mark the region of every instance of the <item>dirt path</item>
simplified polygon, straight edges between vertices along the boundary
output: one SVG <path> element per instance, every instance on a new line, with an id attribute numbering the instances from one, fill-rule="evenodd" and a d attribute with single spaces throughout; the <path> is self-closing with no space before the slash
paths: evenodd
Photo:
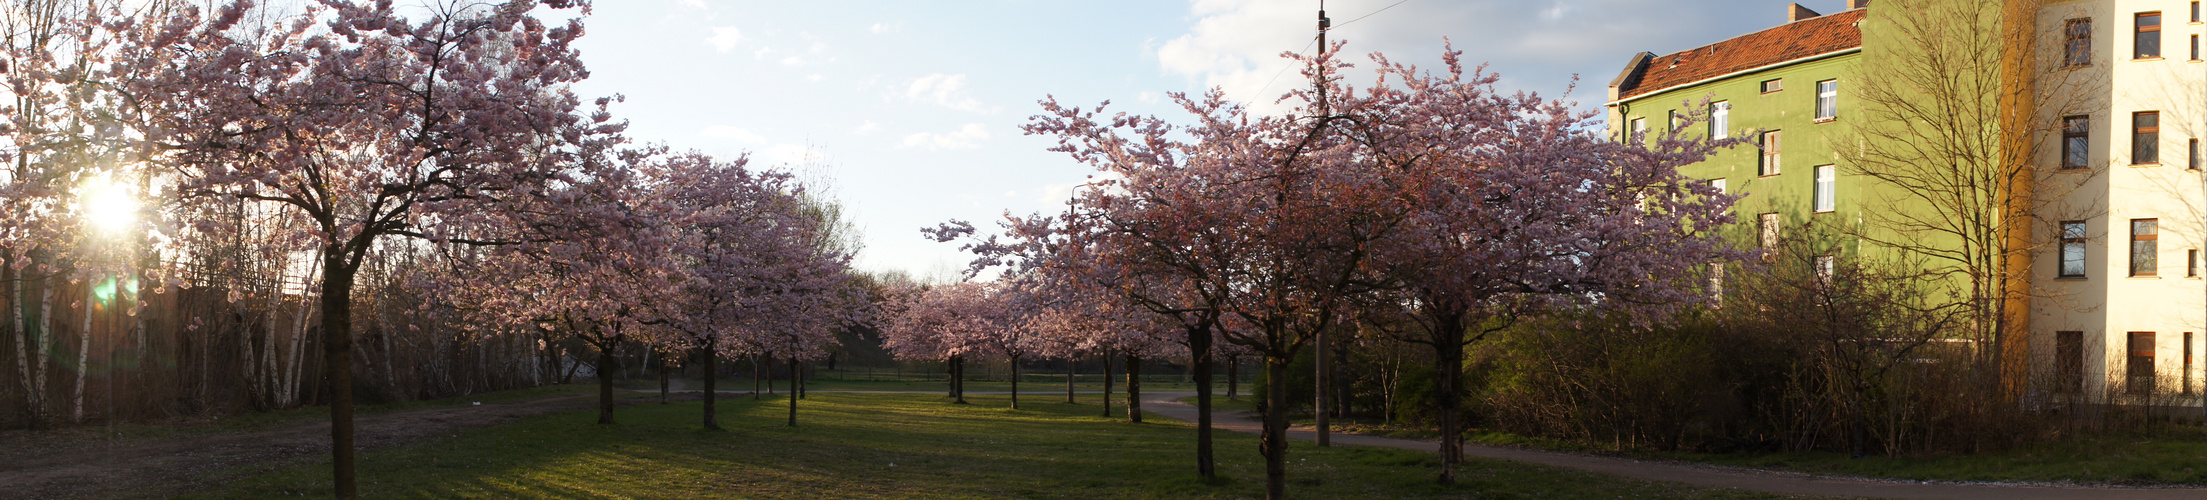
<path id="1" fill-rule="evenodd" d="M 267 430 L 177 438 L 106 442 L 94 438 L 58 439 L 53 436 L 13 436 L 0 447 L 35 446 L 42 451 L 12 450 L 9 460 L 0 461 L 0 498 L 158 498 L 324 457 L 329 452 L 329 423 L 324 418 Z M 499 425 L 528 416 L 596 407 L 595 396 L 564 396 L 530 401 L 394 411 L 361 416 L 356 419 L 357 443 L 360 449 L 384 448 L 430 438 L 452 435 L 458 431 Z"/>
<path id="2" fill-rule="evenodd" d="M 1519 461 L 1640 479 L 1795 495 L 1821 495 L 1849 497 L 1979 500 L 2038 499 L 2207 499 L 2207 488 L 2134 488 L 1982 483 L 1927 483 L 1832 477 L 1685 463 L 1637 460 L 1624 458 L 1479 445 L 1465 445 L 1465 454 L 1471 456 Z M 1190 423 L 1198 418 L 1195 407 L 1178 401 L 1194 394 L 1189 392 L 1145 393 L 1144 410 Z M 1336 433 L 1329 438 L 1335 443 L 1426 451 L 1436 450 L 1436 442 Z M 1261 432 L 1261 423 L 1238 411 L 1214 412 L 1214 428 L 1255 434 Z M 1316 433 L 1309 427 L 1290 428 L 1290 438 L 1314 441 Z"/>

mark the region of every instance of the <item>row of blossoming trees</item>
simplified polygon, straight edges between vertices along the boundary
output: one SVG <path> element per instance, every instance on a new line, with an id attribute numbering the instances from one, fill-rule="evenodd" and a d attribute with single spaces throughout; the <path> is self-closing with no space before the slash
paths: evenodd
<path id="1" fill-rule="evenodd" d="M 546 23 L 560 8 L 587 14 L 587 1 L 430 2 L 419 6 L 337 0 L 273 7 L 235 0 L 207 8 L 182 0 L 94 2 L 31 0 L 5 7 L 4 127 L 0 127 L 0 258 L 5 258 L 6 356 L 15 394 L 3 407 L 35 426 L 53 419 L 67 393 L 82 421 L 86 374 L 99 362 L 113 392 L 121 372 L 168 373 L 178 387 L 237 374 L 181 370 L 221 351 L 260 407 L 287 407 L 309 399 L 330 404 L 337 494 L 354 497 L 352 412 L 355 386 L 394 391 L 402 374 L 467 370 L 504 378 L 503 387 L 544 383 L 568 365 L 562 346 L 584 343 L 598 351 L 603 422 L 611 422 L 614 357 L 623 346 L 648 346 L 670 356 L 746 356 L 800 360 L 820 355 L 837 327 L 862 317 L 867 305 L 850 280 L 848 248 L 831 207 L 787 174 L 747 168 L 745 159 L 725 160 L 629 142 L 604 97 L 587 106 L 570 88 L 589 75 L 572 44 L 584 33 L 580 20 Z M 141 377 L 120 390 L 167 391 L 159 377 Z M 716 428 L 708 390 L 703 424 Z M 104 363 L 88 355 L 106 345 Z"/>
<path id="2" fill-rule="evenodd" d="M 1186 122 L 1067 106 L 1050 98 L 1026 131 L 1059 139 L 1056 149 L 1100 171 L 1059 214 L 1006 218 L 1001 235 L 979 236 L 970 224 L 954 221 L 926 232 L 942 241 L 964 239 L 977 257 L 969 275 L 996 274 L 991 282 L 948 285 L 914 293 L 887 313 L 894 318 L 884 334 L 901 355 L 954 360 L 979 355 L 1019 358 L 1067 348 L 1185 357 L 1191 361 L 1200 415 L 1195 455 L 1199 474 L 1214 475 L 1210 433 L 1211 379 L 1224 345 L 1252 353 L 1264 363 L 1264 408 L 1287 409 L 1287 367 L 1297 353 L 1326 335 L 1365 322 L 1384 323 L 1394 340 L 1431 348 L 1444 464 L 1461 462 L 1460 396 L 1465 348 L 1489 333 L 1547 312 L 1599 310 L 1656 323 L 1707 298 L 1704 265 L 1744 257 L 1718 236 L 1732 198 L 1675 171 L 1725 145 L 1669 136 L 1641 144 L 1607 141 L 1589 115 L 1537 95 L 1497 93 L 1493 74 L 1464 70 L 1451 50 L 1443 72 L 1427 72 L 1374 55 L 1376 82 L 1360 88 L 1343 81 L 1347 65 L 1329 56 L 1300 59 L 1313 86 L 1282 96 L 1287 113 L 1257 114 L 1217 93 L 1174 97 L 1191 118 Z M 1266 411 L 1262 441 L 1270 497 L 1284 495 L 1286 411 Z"/>

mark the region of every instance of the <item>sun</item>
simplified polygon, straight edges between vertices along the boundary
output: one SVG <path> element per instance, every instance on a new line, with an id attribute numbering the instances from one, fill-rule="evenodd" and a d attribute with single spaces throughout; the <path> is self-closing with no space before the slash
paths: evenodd
<path id="1" fill-rule="evenodd" d="M 88 225 L 108 235 L 117 235 L 126 232 L 135 224 L 139 207 L 137 197 L 125 186 L 116 182 L 106 174 L 101 174 L 86 184 L 80 194 L 80 212 Z"/>

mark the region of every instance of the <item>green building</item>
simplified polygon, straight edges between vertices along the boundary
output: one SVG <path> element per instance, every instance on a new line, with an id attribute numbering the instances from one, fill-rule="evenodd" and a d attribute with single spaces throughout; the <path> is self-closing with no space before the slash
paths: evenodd
<path id="1" fill-rule="evenodd" d="M 1859 0 L 1847 11 L 1822 16 L 1793 4 L 1787 23 L 1702 47 L 1666 55 L 1637 53 L 1609 86 L 1607 107 L 1612 136 L 1620 140 L 1658 140 L 1670 130 L 1688 137 L 1737 138 L 1745 144 L 1717 152 L 1710 160 L 1681 168 L 1682 174 L 1721 187 L 1726 193 L 1743 196 L 1734 209 L 1743 236 L 1770 245 L 1788 229 L 1811 225 L 1836 228 L 1861 224 L 1863 183 L 1847 175 L 1835 146 L 1852 135 L 1845 128 L 1849 107 L 1846 89 L 1860 76 L 1863 37 L 1859 26 L 1867 11 Z M 1830 256 L 1817 261 L 1818 266 L 1830 265 Z"/>

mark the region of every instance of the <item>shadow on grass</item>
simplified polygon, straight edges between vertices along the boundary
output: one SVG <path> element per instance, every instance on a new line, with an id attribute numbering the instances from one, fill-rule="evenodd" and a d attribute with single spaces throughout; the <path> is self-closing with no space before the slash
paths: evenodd
<path id="1" fill-rule="evenodd" d="M 1191 428 L 1171 423 L 1131 424 L 1097 416 L 1095 406 L 1036 401 L 1013 411 L 1004 396 L 968 396 L 973 405 L 949 405 L 936 395 L 816 393 L 799 402 L 798 427 L 785 427 L 786 399 L 732 400 L 722 404 L 722 432 L 703 431 L 697 402 L 641 405 L 618 410 L 615 425 L 596 425 L 593 411 L 545 415 L 449 438 L 364 454 L 360 465 L 364 498 L 836 497 L 843 498 L 1242 498 L 1263 496 L 1263 466 L 1253 437 L 1234 433 L 1218 434 L 1219 480 L 1203 480 L 1194 473 Z M 1462 483 L 1448 488 L 1431 482 L 1438 462 L 1428 454 L 1396 450 L 1347 447 L 1324 449 L 1303 445 L 1291 449 L 1289 475 L 1294 496 L 1325 498 L 1417 497 L 1590 498 L 1760 498 L 1756 495 L 1643 482 L 1507 462 L 1477 461 L 1466 467 Z M 201 495 L 226 498 L 329 494 L 326 463 L 289 468 L 231 483 Z"/>

